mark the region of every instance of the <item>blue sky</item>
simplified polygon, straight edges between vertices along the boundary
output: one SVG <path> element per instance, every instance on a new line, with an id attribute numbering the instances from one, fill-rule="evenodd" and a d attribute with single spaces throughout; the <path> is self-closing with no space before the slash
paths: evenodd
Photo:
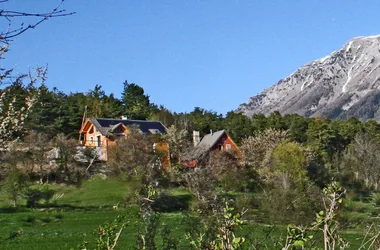
<path id="1" fill-rule="evenodd" d="M 173 111 L 182 112 L 190 112 L 196 106 L 222 113 L 236 109 L 239 104 L 285 77 L 310 61 L 323 57 L 342 46 L 350 39 L 357 36 L 380 34 L 380 0 L 361 1 L 349 0 L 208 0 L 65 0 L 64 8 L 69 11 L 76 11 L 75 15 L 63 18 L 51 19 L 14 40 L 6 57 L 1 66 L 14 67 L 16 72 L 23 73 L 36 66 L 48 64 L 49 70 L 47 85 L 66 92 L 86 92 L 99 83 L 107 93 L 113 93 L 119 98 L 125 79 L 143 87 L 154 103 L 163 105 Z M 5 7 L 9 9 L 32 11 L 47 11 L 56 5 L 60 0 L 10 0 Z"/>

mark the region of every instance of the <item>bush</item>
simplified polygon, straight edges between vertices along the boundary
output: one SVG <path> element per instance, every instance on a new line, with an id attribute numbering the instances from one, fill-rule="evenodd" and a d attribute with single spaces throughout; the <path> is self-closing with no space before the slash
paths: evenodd
<path id="1" fill-rule="evenodd" d="M 7 174 L 4 181 L 2 189 L 13 202 L 13 207 L 16 207 L 16 203 L 19 198 L 23 195 L 29 183 L 28 182 L 28 178 L 26 174 L 22 171 L 15 167 L 11 167 L 7 172 Z"/>
<path id="2" fill-rule="evenodd" d="M 371 198 L 372 204 L 377 207 L 380 207 L 380 193 L 372 193 Z"/>
<path id="3" fill-rule="evenodd" d="M 45 205 L 48 205 L 50 200 L 53 196 L 54 195 L 54 191 L 49 189 L 45 186 L 41 186 L 39 187 L 29 188 L 25 193 L 26 203 L 27 201 L 26 206 L 30 208 L 34 208 L 39 206 L 39 202 L 42 200 L 43 200 Z"/>
<path id="4" fill-rule="evenodd" d="M 254 191 L 258 191 L 259 189 L 260 181 L 259 177 L 257 173 L 254 169 L 250 169 L 242 167 L 240 168 L 231 172 L 223 177 L 219 182 L 220 186 L 223 187 L 224 190 L 228 192 L 232 191 L 239 192 Z"/>
<path id="5" fill-rule="evenodd" d="M 269 217 L 272 223 L 290 223 L 299 225 L 303 225 L 311 223 L 314 219 L 315 213 L 321 210 L 321 195 L 319 189 L 312 187 L 306 192 L 301 192 L 297 190 L 293 189 L 287 189 L 277 188 L 273 189 L 268 192 L 266 197 L 262 200 L 260 208 L 269 215 Z"/>
<path id="6" fill-rule="evenodd" d="M 240 175 L 238 179 L 240 181 L 239 184 L 240 192 L 248 192 L 246 191 L 254 192 L 258 192 L 262 190 L 260 185 L 263 185 L 262 181 L 257 171 L 252 168 L 241 168 L 240 171 Z"/>
<path id="7" fill-rule="evenodd" d="M 265 219 L 262 215 L 258 216 L 257 211 L 260 205 L 260 202 L 255 196 L 250 193 L 246 193 L 237 196 L 235 201 L 235 205 L 237 209 L 237 210 L 241 211 L 245 209 L 248 209 L 246 215 L 245 213 L 245 217 L 248 219 L 252 219 L 256 221 L 258 220 L 261 221 Z"/>

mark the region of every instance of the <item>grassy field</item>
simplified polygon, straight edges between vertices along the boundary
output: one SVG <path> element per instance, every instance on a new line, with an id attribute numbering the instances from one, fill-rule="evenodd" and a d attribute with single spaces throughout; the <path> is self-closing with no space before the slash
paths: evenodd
<path id="1" fill-rule="evenodd" d="M 40 250 L 45 249 L 77 249 L 77 245 L 85 241 L 94 242 L 96 238 L 96 231 L 98 226 L 111 221 L 121 214 L 127 217 L 127 225 L 121 236 L 118 249 L 134 249 L 136 244 L 136 231 L 138 224 L 138 208 L 131 204 L 120 205 L 118 211 L 112 207 L 118 204 L 122 204 L 128 189 L 127 184 L 114 180 L 104 180 L 96 178 L 85 182 L 79 187 L 59 185 L 49 185 L 49 189 L 55 190 L 55 195 L 51 205 L 45 208 L 33 209 L 24 208 L 25 201 L 19 200 L 21 206 L 17 209 L 12 209 L 3 193 L 0 197 L 0 249 Z M 346 211 L 342 214 L 353 226 L 347 229 L 345 236 L 351 243 L 351 249 L 357 249 L 364 233 L 360 224 L 363 220 L 370 221 L 370 206 L 366 202 L 346 202 Z M 247 235 L 250 240 L 254 243 L 274 249 L 279 247 L 273 247 L 273 240 L 286 237 L 286 226 L 272 227 L 268 225 L 253 223 L 249 223 L 239 230 L 239 234 Z M 183 214 L 178 212 L 162 213 L 160 219 L 161 224 L 166 224 L 171 230 L 175 239 L 182 240 L 186 231 L 183 222 Z M 179 201 L 190 197 L 185 189 L 173 189 L 170 194 L 177 197 Z M 181 249 L 188 249 L 188 246 L 181 245 Z M 160 243 L 160 236 L 156 239 Z"/>

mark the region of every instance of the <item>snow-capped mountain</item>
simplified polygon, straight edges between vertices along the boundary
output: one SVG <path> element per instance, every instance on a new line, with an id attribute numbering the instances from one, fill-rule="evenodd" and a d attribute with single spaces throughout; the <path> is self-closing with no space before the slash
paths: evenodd
<path id="1" fill-rule="evenodd" d="M 345 118 L 351 116 L 355 116 L 362 120 L 373 118 L 380 121 L 380 34 L 379 36 L 357 37 L 348 42 L 340 49 L 321 59 L 313 61 L 301 67 L 295 72 L 259 94 L 249 99 L 246 103 L 242 104 L 238 107 L 237 112 L 243 112 L 249 116 L 258 113 L 268 114 L 274 111 L 280 111 L 281 114 L 286 114 L 297 113 L 306 117 L 320 116 L 334 118 Z"/>

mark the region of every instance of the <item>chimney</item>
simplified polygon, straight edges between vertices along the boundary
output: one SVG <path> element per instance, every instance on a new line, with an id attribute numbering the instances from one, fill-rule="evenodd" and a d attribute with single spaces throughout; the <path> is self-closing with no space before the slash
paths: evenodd
<path id="1" fill-rule="evenodd" d="M 121 120 L 128 120 L 128 117 L 126 115 L 122 115 L 121 118 Z"/>
<path id="2" fill-rule="evenodd" d="M 213 135 L 213 131 L 214 130 L 210 129 L 210 134 Z"/>
<path id="3" fill-rule="evenodd" d="M 194 147 L 197 146 L 200 142 L 200 132 L 198 131 L 193 131 L 193 139 Z"/>

